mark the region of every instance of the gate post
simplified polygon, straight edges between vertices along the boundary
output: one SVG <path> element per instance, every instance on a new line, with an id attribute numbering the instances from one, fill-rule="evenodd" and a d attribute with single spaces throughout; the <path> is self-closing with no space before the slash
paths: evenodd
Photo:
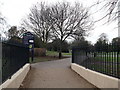
<path id="1" fill-rule="evenodd" d="M 1 36 L 0 39 L 0 84 L 2 84 L 2 45 Z"/>
<path id="2" fill-rule="evenodd" d="M 74 48 L 72 48 L 72 63 L 74 63 Z"/>

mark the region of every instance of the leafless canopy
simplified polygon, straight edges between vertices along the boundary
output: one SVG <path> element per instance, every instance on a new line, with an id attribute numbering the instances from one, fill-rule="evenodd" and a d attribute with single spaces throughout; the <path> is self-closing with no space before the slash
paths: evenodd
<path id="1" fill-rule="evenodd" d="M 69 6 L 71 5 L 67 2 L 62 2 L 64 3 L 58 3 L 51 7 L 52 18 L 52 22 L 53 21 L 55 22 L 53 26 L 53 35 L 60 39 L 62 41 L 66 40 L 68 37 L 72 37 L 75 38 L 76 36 L 81 37 L 81 36 L 85 36 L 87 31 L 91 30 L 93 25 L 94 24 L 90 18 L 88 9 L 83 7 L 83 5 L 79 3 L 75 3 L 74 6 Z"/>
<path id="2" fill-rule="evenodd" d="M 97 2 L 91 6 L 93 7 L 99 5 L 102 7 L 96 12 L 100 12 L 101 10 L 106 11 L 106 15 L 105 13 L 104 16 L 97 21 L 99 21 L 107 17 L 108 17 L 108 21 L 110 22 L 118 19 L 119 15 L 118 14 L 120 13 L 120 9 L 119 0 L 97 0 Z M 119 9 L 118 10 L 118 8 L 119 8 Z"/>
<path id="3" fill-rule="evenodd" d="M 74 5 L 69 5 L 71 4 L 67 2 L 63 2 L 61 3 L 57 3 L 53 5 L 49 6 L 44 3 L 39 3 L 35 5 L 30 9 L 30 13 L 27 20 L 24 20 L 24 25 L 25 25 L 31 29 L 41 38 L 42 38 L 43 42 L 49 42 L 47 41 L 51 38 L 50 36 L 57 38 L 58 38 L 62 41 L 66 40 L 68 37 L 72 37 L 75 38 L 77 36 L 82 36 L 86 35 L 86 32 L 92 29 L 93 23 L 89 16 L 89 14 L 88 9 L 83 7 L 83 5 L 79 3 L 75 3 Z"/>
<path id="4" fill-rule="evenodd" d="M 7 23 L 6 23 L 5 19 L 2 15 L 0 11 L 0 40 L 2 38 L 2 34 L 4 31 L 4 29 Z"/>
<path id="5" fill-rule="evenodd" d="M 5 23 L 5 19 L 2 14 L 0 9 L 0 25 L 3 25 Z M 0 1 L 0 6 L 2 6 L 2 3 Z"/>
<path id="6" fill-rule="evenodd" d="M 120 8 L 118 10 L 118 4 L 119 0 L 109 0 L 106 4 L 107 7 L 108 5 L 108 11 L 109 19 L 114 20 L 116 20 L 118 17 L 119 10 Z"/>
<path id="7" fill-rule="evenodd" d="M 46 3 L 39 3 L 35 5 L 30 9 L 30 12 L 27 19 L 23 21 L 23 26 L 24 24 L 25 28 L 27 27 L 32 30 L 33 30 L 36 35 L 41 38 L 44 43 L 48 42 L 48 41 L 50 38 L 50 32 L 52 25 L 50 12 L 50 8 L 49 7 L 44 4 Z"/>
<path id="8" fill-rule="evenodd" d="M 75 38 L 78 37 L 82 37 L 88 34 L 86 32 L 94 28 L 91 27 L 95 24 L 94 23 L 90 17 L 89 10 L 87 8 L 83 7 L 83 5 L 79 3 L 74 3 L 74 5 L 70 5 L 70 3 L 66 2 L 62 2 L 60 3 L 53 4 L 51 5 L 47 5 L 44 3 L 38 3 L 31 8 L 27 19 L 25 21 L 24 19 L 23 25 L 34 31 L 35 34 L 41 38 L 44 43 L 46 43 L 50 40 L 49 39 L 55 38 L 60 39 L 60 51 L 61 53 L 62 42 L 66 40 L 69 37 Z"/>

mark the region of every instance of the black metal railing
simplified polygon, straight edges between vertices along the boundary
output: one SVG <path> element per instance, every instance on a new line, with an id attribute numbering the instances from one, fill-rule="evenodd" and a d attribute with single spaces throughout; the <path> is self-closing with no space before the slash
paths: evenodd
<path id="1" fill-rule="evenodd" d="M 79 47 L 73 47 L 72 52 L 72 63 L 75 63 L 85 67 L 86 69 L 90 69 L 104 74 L 118 78 L 120 78 L 120 49 L 119 51 L 118 46 L 112 45 L 107 46 L 104 48 L 107 50 L 101 50 L 103 49 L 97 50 L 95 48 L 91 50 L 90 49 L 92 48 L 88 47 L 86 48 L 88 49 L 84 49 Z"/>
<path id="2" fill-rule="evenodd" d="M 11 76 L 21 68 L 27 63 L 29 62 L 29 51 L 28 47 L 27 47 L 22 44 L 14 44 L 6 43 L 2 43 L 2 83 L 9 78 L 11 78 Z"/>

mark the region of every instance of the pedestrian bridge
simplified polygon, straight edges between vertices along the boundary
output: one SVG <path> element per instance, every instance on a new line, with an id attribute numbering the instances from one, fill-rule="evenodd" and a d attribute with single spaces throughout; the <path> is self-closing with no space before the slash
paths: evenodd
<path id="1" fill-rule="evenodd" d="M 36 63 L 31 65 L 31 69 L 30 71 L 23 82 L 21 88 L 96 88 L 95 86 L 91 84 L 83 78 L 76 73 L 70 68 L 71 62 L 71 58 L 66 58 L 68 59 L 58 60 L 52 61 L 42 62 Z"/>

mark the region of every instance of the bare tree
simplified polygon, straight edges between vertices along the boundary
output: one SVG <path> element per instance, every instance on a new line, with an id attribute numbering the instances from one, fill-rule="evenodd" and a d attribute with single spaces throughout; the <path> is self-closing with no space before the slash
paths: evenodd
<path id="1" fill-rule="evenodd" d="M 15 36 L 18 36 L 18 31 L 16 26 L 12 26 L 8 31 L 8 37 L 9 39 Z"/>
<path id="2" fill-rule="evenodd" d="M 109 1 L 105 4 L 108 8 L 108 11 L 109 19 L 114 20 L 118 19 L 118 13 L 120 13 L 120 9 L 119 11 L 120 7 L 118 10 L 118 6 L 119 0 L 107 0 Z"/>
<path id="3" fill-rule="evenodd" d="M 18 37 L 22 38 L 23 36 L 23 34 L 27 32 L 26 28 L 22 27 L 18 27 Z"/>
<path id="4" fill-rule="evenodd" d="M 23 25 L 26 27 L 27 27 L 32 30 L 33 30 L 36 35 L 40 38 L 41 38 L 44 44 L 45 44 L 45 48 L 47 43 L 50 39 L 50 33 L 49 33 L 53 24 L 52 25 L 51 19 L 50 8 L 49 7 L 44 4 L 46 3 L 37 3 L 37 5 L 34 5 L 30 10 L 30 12 L 27 19 L 23 21 Z"/>
<path id="5" fill-rule="evenodd" d="M 8 40 L 15 37 L 22 38 L 24 33 L 28 31 L 23 27 L 16 28 L 18 27 L 16 26 L 12 26 L 6 31 L 4 31 L 6 41 L 7 40 Z"/>
<path id="6" fill-rule="evenodd" d="M 92 27 L 94 24 L 89 15 L 89 10 L 87 8 L 83 7 L 83 5 L 79 3 L 75 3 L 74 5 L 70 5 L 70 3 L 66 2 L 61 2 L 63 3 L 58 3 L 50 5 L 45 5 L 45 3 L 41 3 L 33 6 L 30 11 L 30 14 L 28 15 L 28 19 L 24 21 L 23 25 L 33 30 L 36 35 L 40 37 L 45 44 L 48 42 L 51 37 L 54 38 L 56 38 L 60 40 L 60 45 L 59 58 L 61 58 L 62 54 L 61 55 L 62 44 L 66 39 L 70 37 L 74 38 L 77 37 L 81 37 L 87 35 L 87 33 L 86 32 L 92 29 Z"/>
<path id="7" fill-rule="evenodd" d="M 5 20 L 1 13 L 0 14 L 0 24 L 2 24 L 6 21 Z"/>
<path id="8" fill-rule="evenodd" d="M 98 40 L 103 41 L 105 41 L 107 44 L 109 40 L 108 41 L 108 37 L 106 33 L 102 33 L 102 35 L 101 33 Z"/>
<path id="9" fill-rule="evenodd" d="M 1 13 L 0 11 L 0 39 L 2 40 L 3 39 L 2 34 L 3 32 L 4 34 L 4 29 L 7 25 L 5 24 L 7 24 L 5 19 Z"/>
<path id="10" fill-rule="evenodd" d="M 76 5 L 72 6 L 67 2 L 61 2 L 63 3 L 58 3 L 51 7 L 52 18 L 52 22 L 53 21 L 55 22 L 52 29 L 54 30 L 52 30 L 53 32 L 53 36 L 59 39 L 60 39 L 60 46 L 59 57 L 60 59 L 62 55 L 61 53 L 62 49 L 61 51 L 62 47 L 62 42 L 64 42 L 67 38 L 71 37 L 75 38 L 76 36 L 79 37 L 85 36 L 87 31 L 91 30 L 93 25 L 94 25 L 93 21 L 90 19 L 89 12 L 87 8 L 83 7 L 83 5 L 79 3 L 75 3 L 75 4 Z"/>
<path id="11" fill-rule="evenodd" d="M 5 24 L 6 20 L 5 22 L 5 16 L 4 18 L 0 9 L 0 26 L 4 24 Z M 2 6 L 2 3 L 0 1 L 0 6 Z"/>
<path id="12" fill-rule="evenodd" d="M 97 0 L 97 2 L 90 7 L 93 7 L 98 5 L 102 7 L 94 13 L 101 11 L 102 10 L 106 11 L 106 15 L 105 13 L 104 16 L 103 16 L 98 20 L 96 21 L 99 21 L 107 17 L 108 18 L 108 22 L 117 20 L 118 18 L 119 17 L 120 17 L 118 14 L 120 13 L 120 9 L 119 11 L 120 7 L 118 10 L 119 4 L 119 2 L 120 0 Z"/>

